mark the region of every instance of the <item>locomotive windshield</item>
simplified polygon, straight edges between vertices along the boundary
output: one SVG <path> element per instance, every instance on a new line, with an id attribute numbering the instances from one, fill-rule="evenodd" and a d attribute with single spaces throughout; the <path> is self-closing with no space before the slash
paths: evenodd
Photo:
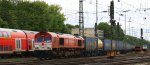
<path id="1" fill-rule="evenodd" d="M 42 42 L 42 41 L 46 43 L 49 43 L 51 41 L 49 36 L 41 37 L 43 36 L 39 36 L 37 37 L 36 38 L 36 42 Z"/>
<path id="2" fill-rule="evenodd" d="M 40 36 L 36 37 L 36 42 L 42 42 L 42 38 L 43 37 Z"/>
<path id="3" fill-rule="evenodd" d="M 50 37 L 46 36 L 48 37 L 44 37 L 44 41 L 45 43 L 49 43 L 50 41 Z"/>

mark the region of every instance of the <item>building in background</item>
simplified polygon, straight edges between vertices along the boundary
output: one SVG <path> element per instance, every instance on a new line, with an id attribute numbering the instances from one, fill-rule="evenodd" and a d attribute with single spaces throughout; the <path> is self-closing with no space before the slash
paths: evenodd
<path id="1" fill-rule="evenodd" d="M 91 37 L 95 37 L 95 29 L 93 28 L 84 28 L 84 36 Z M 104 31 L 102 30 L 97 30 L 98 36 L 100 39 L 104 38 Z M 71 34 L 75 35 L 73 34 L 79 34 L 79 28 L 74 28 L 73 30 L 72 28 Z"/>

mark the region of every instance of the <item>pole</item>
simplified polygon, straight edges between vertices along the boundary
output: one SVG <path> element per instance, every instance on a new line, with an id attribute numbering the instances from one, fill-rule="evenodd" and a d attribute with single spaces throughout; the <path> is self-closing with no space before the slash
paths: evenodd
<path id="1" fill-rule="evenodd" d="M 125 36 L 126 34 L 126 12 L 128 11 L 125 11 Z"/>
<path id="2" fill-rule="evenodd" d="M 84 37 L 84 21 L 83 8 L 83 0 L 79 0 L 79 35 Z"/>
<path id="3" fill-rule="evenodd" d="M 126 12 L 131 11 L 129 10 L 127 10 L 122 12 L 125 12 L 125 36 L 126 34 Z"/>
<path id="4" fill-rule="evenodd" d="M 141 30 L 141 39 L 143 39 L 143 28 L 141 28 L 140 32 Z"/>
<path id="5" fill-rule="evenodd" d="M 130 34 L 130 21 L 129 23 L 129 36 Z"/>
<path id="6" fill-rule="evenodd" d="M 95 35 L 98 39 L 97 28 L 98 16 L 98 0 L 96 0 L 96 16 L 95 29 Z"/>
<path id="7" fill-rule="evenodd" d="M 112 0 L 110 3 L 110 17 L 111 29 L 111 50 L 107 52 L 108 58 L 113 58 L 115 56 L 115 52 L 113 48 L 113 26 L 115 26 L 114 13 L 114 1 Z"/>
<path id="8" fill-rule="evenodd" d="M 96 40 L 97 45 L 96 43 L 97 47 L 96 49 L 98 50 L 98 37 L 97 28 L 98 16 L 98 0 L 96 0 L 96 17 L 95 30 L 95 35 L 97 39 Z M 97 51 L 97 53 L 98 53 L 98 52 Z"/>
<path id="9" fill-rule="evenodd" d="M 98 0 L 96 0 L 96 24 L 98 21 Z"/>

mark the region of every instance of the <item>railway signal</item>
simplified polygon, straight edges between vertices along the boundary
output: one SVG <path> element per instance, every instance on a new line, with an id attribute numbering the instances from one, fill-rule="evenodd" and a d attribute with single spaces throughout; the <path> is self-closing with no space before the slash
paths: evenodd
<path id="1" fill-rule="evenodd" d="M 110 4 L 110 18 L 111 20 L 114 19 L 114 1 L 111 1 Z"/>
<path id="2" fill-rule="evenodd" d="M 110 20 L 110 22 L 112 26 L 116 26 L 116 20 Z"/>
<path id="3" fill-rule="evenodd" d="M 143 28 L 141 28 L 141 39 L 143 39 Z"/>
<path id="4" fill-rule="evenodd" d="M 114 19 L 114 1 L 112 0 L 110 3 L 110 17 L 111 29 L 111 50 L 107 52 L 108 59 L 109 58 L 114 58 L 114 57 L 116 53 L 116 52 L 113 48 L 113 40 L 112 42 L 113 38 L 113 30 L 112 29 L 114 25 L 115 27 L 116 23 L 115 24 L 116 21 Z"/>

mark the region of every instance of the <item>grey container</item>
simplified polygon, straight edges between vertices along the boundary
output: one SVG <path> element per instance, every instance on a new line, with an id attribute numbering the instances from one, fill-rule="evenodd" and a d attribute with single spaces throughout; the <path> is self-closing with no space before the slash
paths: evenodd
<path id="1" fill-rule="evenodd" d="M 111 49 L 111 40 L 107 39 L 105 39 L 104 42 L 104 51 L 110 51 Z M 114 40 L 112 40 L 112 50 L 116 50 L 116 41 Z"/>
<path id="2" fill-rule="evenodd" d="M 116 41 L 116 50 L 120 51 L 123 50 L 124 46 L 123 42 L 121 41 Z"/>
<path id="3" fill-rule="evenodd" d="M 95 51 L 96 50 L 98 46 L 96 45 L 98 45 L 97 42 L 97 38 L 93 37 L 86 37 L 84 38 L 85 46 L 86 51 Z"/>

